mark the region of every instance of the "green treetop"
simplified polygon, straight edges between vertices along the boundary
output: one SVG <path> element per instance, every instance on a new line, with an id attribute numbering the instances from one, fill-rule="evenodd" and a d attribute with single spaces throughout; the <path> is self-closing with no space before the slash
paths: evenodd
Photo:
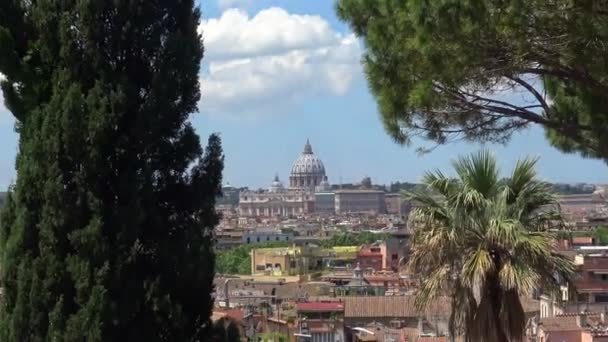
<path id="1" fill-rule="evenodd" d="M 364 64 L 370 87 L 378 102 L 382 118 L 387 131 L 400 143 L 409 143 L 412 136 L 419 135 L 441 144 L 457 139 L 481 141 L 505 142 L 513 132 L 532 124 L 544 126 L 550 142 L 561 150 L 608 161 L 608 92 L 608 7 L 601 1 L 535 0 L 480 1 L 466 0 L 338 0 L 337 12 L 365 42 Z"/>
<path id="2" fill-rule="evenodd" d="M 554 208 L 557 200 L 552 193 L 550 185 L 539 181 L 534 170 L 536 160 L 526 159 L 517 163 L 508 179 L 501 181 L 496 159 L 485 150 L 470 156 L 460 158 L 453 163 L 457 178 L 449 178 L 439 171 L 427 173 L 422 182 L 435 196 L 429 195 L 429 191 L 412 191 L 407 195 L 421 205 L 412 212 L 418 223 L 412 242 L 412 252 L 408 264 L 412 273 L 420 276 L 421 284 L 416 300 L 422 308 L 438 295 L 449 295 L 451 299 L 451 313 L 449 324 L 452 336 L 463 336 L 466 341 L 498 342 L 519 341 L 524 337 L 526 320 L 520 297 L 530 295 L 540 287 L 547 293 L 557 290 L 574 272 L 574 265 L 567 257 L 557 253 L 554 247 L 554 236 L 546 231 L 559 217 Z"/>
<path id="3" fill-rule="evenodd" d="M 17 120 L 19 147 L 16 163 L 17 179 L 8 197 L 0 219 L 0 284 L 4 291 L 0 309 L 0 340 L 4 342 L 59 341 L 202 341 L 209 329 L 214 257 L 212 246 L 212 230 L 219 220 L 213 206 L 220 189 L 223 160 L 220 138 L 212 135 L 204 151 L 188 119 L 196 109 L 200 96 L 198 75 L 203 49 L 197 30 L 200 16 L 192 0 L 125 1 L 28 1 L 8 0 L 0 2 L 0 71 L 5 77 L 1 84 L 6 104 Z"/>

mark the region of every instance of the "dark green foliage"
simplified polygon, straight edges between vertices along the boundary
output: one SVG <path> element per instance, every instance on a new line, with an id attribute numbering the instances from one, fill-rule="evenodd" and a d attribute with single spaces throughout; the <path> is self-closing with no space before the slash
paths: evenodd
<path id="1" fill-rule="evenodd" d="M 389 192 L 394 193 L 400 192 L 406 190 L 411 190 L 418 184 L 405 182 L 403 183 L 396 181 L 398 182 L 391 183 L 389 188 Z"/>
<path id="2" fill-rule="evenodd" d="M 256 335 L 257 340 L 263 342 L 285 342 L 289 341 L 289 339 L 287 335 L 281 333 L 275 332 L 267 332 L 269 333 L 264 333 Z"/>
<path id="3" fill-rule="evenodd" d="M 240 331 L 238 325 L 239 323 L 231 319 L 227 318 L 222 318 L 214 323 L 213 327 L 212 336 L 210 340 L 212 342 L 240 342 L 241 340 Z"/>
<path id="4" fill-rule="evenodd" d="M 322 241 L 322 246 L 326 248 L 336 247 L 341 246 L 360 246 L 365 244 L 369 244 L 378 241 L 385 240 L 389 237 L 388 234 L 382 234 L 374 233 L 367 231 L 357 233 L 349 233 L 345 232 L 333 235 L 329 240 Z"/>
<path id="5" fill-rule="evenodd" d="M 605 1 L 585 0 L 517 0 L 495 1 L 461 0 L 339 0 L 336 11 L 366 43 L 364 63 L 370 87 L 377 100 L 386 129 L 399 143 L 409 143 L 412 136 L 420 135 L 440 144 L 457 139 L 504 142 L 516 131 L 533 123 L 543 126 L 551 143 L 563 151 L 574 152 L 608 161 L 608 13 Z"/>
<path id="6" fill-rule="evenodd" d="M 219 136 L 211 136 L 204 152 L 198 137 L 187 120 L 196 109 L 200 96 L 198 75 L 203 49 L 198 32 L 199 16 L 193 0 L 115 1 L 29 1 L 8 0 L 0 2 L 0 70 L 6 77 L 2 84 L 6 105 L 18 120 L 19 150 L 16 163 L 17 180 L 7 200 L 0 222 L 1 282 L 4 292 L 0 313 L 0 342 L 56 341 L 204 341 L 209 327 L 214 258 L 212 246 L 212 230 L 219 220 L 213 205 L 220 190 L 223 157 Z"/>
<path id="7" fill-rule="evenodd" d="M 594 231 L 593 236 L 597 245 L 608 245 L 608 227 L 606 226 L 599 226 L 601 227 L 597 227 Z"/>

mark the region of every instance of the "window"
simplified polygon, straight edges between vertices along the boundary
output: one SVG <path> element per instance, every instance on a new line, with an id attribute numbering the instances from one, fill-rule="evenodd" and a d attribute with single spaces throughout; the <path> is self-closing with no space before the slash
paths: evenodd
<path id="1" fill-rule="evenodd" d="M 256 271 L 264 271 L 266 269 L 265 266 L 266 265 L 256 265 Z"/>
<path id="2" fill-rule="evenodd" d="M 280 240 L 279 236 L 276 236 L 275 241 L 279 241 Z"/>
<path id="3" fill-rule="evenodd" d="M 268 235 L 266 238 L 266 241 L 270 241 L 270 237 Z"/>
<path id="4" fill-rule="evenodd" d="M 398 258 L 398 254 L 392 254 L 391 259 L 393 260 L 397 260 Z"/>
<path id="5" fill-rule="evenodd" d="M 601 278 L 604 282 L 605 281 L 608 279 L 608 275 L 604 274 L 601 274 Z"/>
<path id="6" fill-rule="evenodd" d="M 395 329 L 400 329 L 401 327 L 401 321 L 395 320 L 391 321 L 390 322 L 390 326 Z"/>
<path id="7" fill-rule="evenodd" d="M 256 239 L 257 242 L 260 242 L 260 238 L 259 235 Z"/>
<path id="8" fill-rule="evenodd" d="M 247 243 L 248 245 L 251 241 L 251 237 L 247 237 Z"/>

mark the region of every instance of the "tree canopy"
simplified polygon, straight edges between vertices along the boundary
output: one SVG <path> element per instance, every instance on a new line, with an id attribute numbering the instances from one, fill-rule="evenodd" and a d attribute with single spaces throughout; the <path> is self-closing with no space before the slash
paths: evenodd
<path id="1" fill-rule="evenodd" d="M 204 150 L 188 118 L 196 109 L 200 98 L 199 71 L 203 48 L 198 30 L 200 14 L 193 0 L 121 1 L 30 1 L 0 0 L 0 72 L 4 75 L 1 85 L 7 107 L 18 121 L 19 147 L 16 163 L 16 182 L 9 193 L 0 218 L 0 282 L 3 292 L 0 308 L 0 340 L 4 342 L 75 341 L 205 341 L 210 326 L 214 260 L 212 231 L 218 220 L 214 200 L 220 193 L 223 157 L 220 137 L 212 134 Z"/>
<path id="2" fill-rule="evenodd" d="M 495 158 L 485 150 L 467 157 L 462 157 L 453 163 L 457 176 L 453 179 L 445 176 L 442 172 L 430 172 L 425 175 L 423 183 L 439 195 L 430 196 L 428 191 L 412 191 L 407 196 L 422 204 L 412 212 L 418 222 L 412 242 L 410 259 L 408 265 L 413 273 L 420 276 L 421 283 L 416 300 L 418 305 L 423 307 L 438 295 L 448 295 L 452 298 L 450 328 L 452 336 L 464 336 L 466 341 L 494 342 L 520 341 L 524 336 L 526 320 L 520 297 L 530 295 L 540 287 L 548 292 L 555 291 L 574 271 L 573 263 L 554 249 L 554 236 L 547 232 L 553 221 L 560 219 L 554 208 L 556 201 L 549 185 L 537 180 L 534 168 L 536 159 L 525 159 L 518 162 L 507 180 L 500 181 L 498 167 Z"/>
<path id="3" fill-rule="evenodd" d="M 608 81 L 608 10 L 603 2 L 590 0 L 517 0 L 495 1 L 450 0 L 339 0 L 336 6 L 338 15 L 365 41 L 364 65 L 370 87 L 377 100 L 384 125 L 389 134 L 400 143 L 409 144 L 413 136 L 422 136 L 441 145 L 459 138 L 477 141 L 506 142 L 515 131 L 533 124 L 542 125 L 551 144 L 566 152 L 577 152 L 583 155 L 608 161 Z"/>

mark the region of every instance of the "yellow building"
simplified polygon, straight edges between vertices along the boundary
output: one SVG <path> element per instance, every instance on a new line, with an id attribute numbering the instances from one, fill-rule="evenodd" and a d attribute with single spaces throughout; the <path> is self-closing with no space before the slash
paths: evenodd
<path id="1" fill-rule="evenodd" d="M 253 249 L 250 254 L 251 256 L 251 275 L 290 276 L 301 275 L 322 270 L 324 266 L 331 264 L 338 259 L 343 262 L 355 260 L 358 247 L 354 246 L 324 248 L 313 246 L 292 246 L 290 247 L 267 248 Z"/>

